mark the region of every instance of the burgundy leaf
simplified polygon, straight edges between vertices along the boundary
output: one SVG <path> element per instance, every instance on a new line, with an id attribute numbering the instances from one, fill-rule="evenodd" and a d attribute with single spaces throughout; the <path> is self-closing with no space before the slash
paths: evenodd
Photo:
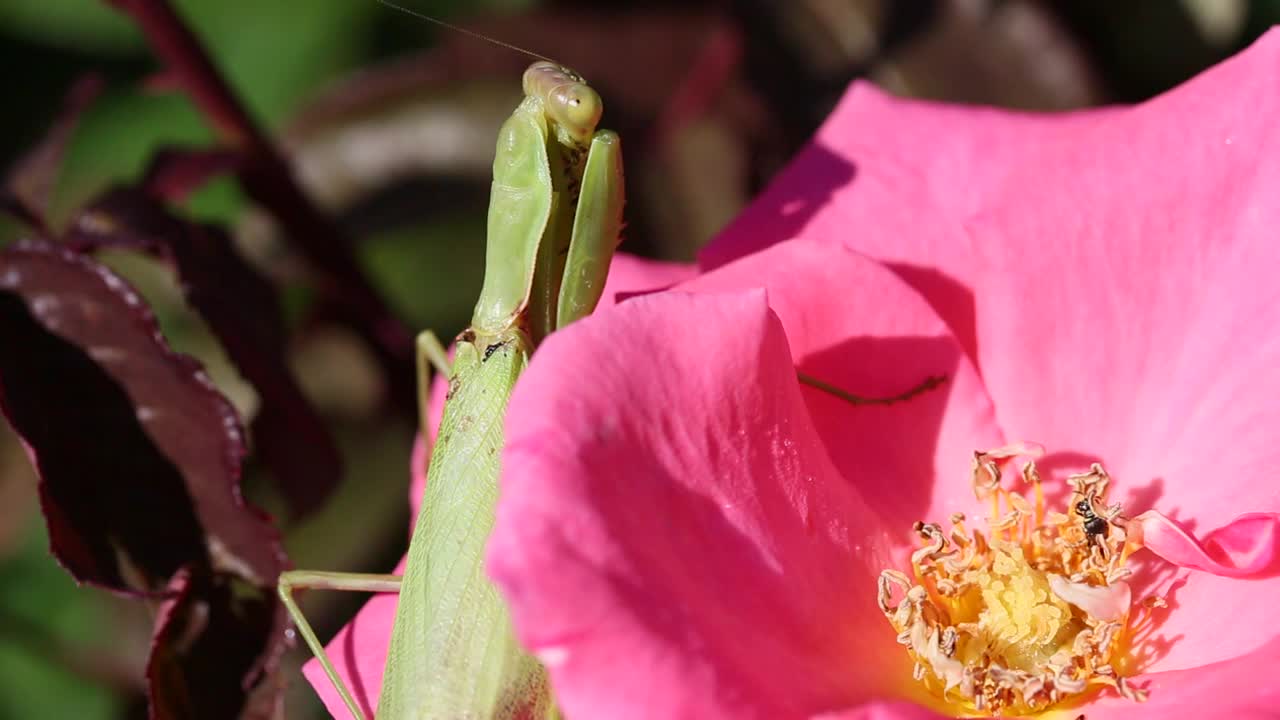
<path id="1" fill-rule="evenodd" d="M 286 646 L 285 633 L 287 622 L 281 606 L 271 589 L 235 587 L 236 581 L 224 575 L 204 576 L 182 569 L 169 585 L 171 596 L 161 605 L 156 623 L 147 670 L 151 720 L 219 720 L 254 717 L 254 706 L 275 704 L 261 694 L 279 698 L 281 689 L 277 680 L 269 676 Z"/>
<path id="2" fill-rule="evenodd" d="M 76 579 L 127 592 L 160 591 L 179 568 L 187 566 L 198 572 L 224 571 L 269 588 L 286 561 L 277 534 L 262 514 L 247 506 L 239 494 L 240 464 L 246 450 L 237 414 L 193 359 L 168 349 L 148 308 L 132 288 L 108 269 L 66 247 L 25 241 L 0 252 L 0 400 L 0 407 L 26 444 L 41 478 L 40 493 L 54 554 Z"/>
<path id="3" fill-rule="evenodd" d="M 88 205 L 68 228 L 66 242 L 77 250 L 86 251 L 104 247 L 136 249 L 160 258 L 176 268 L 188 302 L 202 315 L 241 373 L 254 385 L 261 399 L 261 409 L 251 425 L 255 447 L 272 472 L 296 516 L 318 507 L 340 480 L 343 460 L 326 426 L 298 387 L 286 361 L 286 333 L 281 317 L 280 303 L 275 288 L 239 255 L 227 234 L 217 227 L 185 221 L 172 215 L 158 200 L 137 189 L 117 187 Z"/>

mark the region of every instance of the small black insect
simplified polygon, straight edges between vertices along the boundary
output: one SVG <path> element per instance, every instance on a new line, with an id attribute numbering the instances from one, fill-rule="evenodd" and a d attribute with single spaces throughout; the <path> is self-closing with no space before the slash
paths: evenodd
<path id="1" fill-rule="evenodd" d="M 1091 539 L 1105 534 L 1109 523 L 1106 519 L 1095 514 L 1090 501 L 1086 498 L 1081 500 L 1076 503 L 1075 508 L 1076 513 L 1084 520 L 1083 526 L 1086 533 Z"/>

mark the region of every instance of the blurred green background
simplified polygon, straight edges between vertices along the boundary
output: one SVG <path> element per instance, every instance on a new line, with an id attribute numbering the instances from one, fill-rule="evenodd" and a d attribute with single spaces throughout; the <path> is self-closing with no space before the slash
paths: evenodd
<path id="1" fill-rule="evenodd" d="M 831 0 L 610 3 L 519 0 L 401 0 L 414 9 L 528 47 L 602 79 L 607 124 L 622 130 L 628 153 L 629 230 L 624 250 L 685 260 L 751 198 L 814 128 L 851 78 L 863 75 L 899 94 L 1047 111 L 1142 100 L 1174 85 L 1244 46 L 1280 17 L 1280 0 L 1249 2 L 1228 0 L 1097 2 Z M 519 94 L 519 56 L 364 0 L 174 0 L 241 98 L 290 152 L 305 186 L 353 232 L 362 266 L 409 326 L 453 334 L 465 324 L 480 281 L 487 170 L 497 126 Z M 96 0 L 0 0 L 0 61 L 7 87 L 0 122 L 0 157 L 7 168 L 45 132 L 71 82 L 90 69 L 104 73 L 109 89 L 86 114 L 72 139 L 51 205 L 55 221 L 110 184 L 135 179 L 157 147 L 212 142 L 212 134 L 184 96 L 140 89 L 157 64 L 128 18 Z M 145 718 L 141 678 L 152 617 L 146 605 L 76 586 L 49 557 L 31 469 L 7 427 L 0 423 L 0 718 Z M 383 380 L 365 348 L 343 331 L 300 328 L 291 351 L 305 388 L 331 423 L 347 458 L 347 480 L 323 512 L 284 528 L 297 567 L 386 571 L 402 553 L 410 424 L 384 411 Z M 247 204 L 233 181 L 215 180 L 188 201 L 186 213 L 233 227 L 242 250 L 284 287 L 290 317 L 301 326 L 310 296 L 297 260 L 275 234 L 272 221 Z M 236 375 L 198 317 L 186 309 L 169 271 L 136 256 L 112 255 L 108 261 L 137 284 L 151 302 L 172 345 L 201 359 L 246 417 L 254 413 L 254 394 Z M 322 634 L 333 633 L 358 606 L 358 598 L 310 595 L 307 602 Z M 313 695 L 291 666 L 286 717 L 321 716 Z M 280 508 L 251 464 L 245 481 L 251 498 L 273 510 Z M 0 219 L 0 246 L 21 235 L 21 227 Z M 682 85 L 690 68 L 706 71 L 704 87 Z"/>

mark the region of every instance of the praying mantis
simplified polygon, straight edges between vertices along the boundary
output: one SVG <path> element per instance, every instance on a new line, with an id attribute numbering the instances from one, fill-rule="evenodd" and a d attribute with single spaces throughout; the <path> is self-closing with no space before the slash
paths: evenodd
<path id="1" fill-rule="evenodd" d="M 615 132 L 595 129 L 603 110 L 599 95 L 574 72 L 547 60 L 531 64 L 523 78 L 525 98 L 499 131 L 489 211 L 485 276 L 470 327 L 457 338 L 452 366 L 435 336 L 425 332 L 419 339 L 420 377 L 426 379 L 425 358 L 449 376 L 449 390 L 437 440 L 430 459 L 425 494 L 410 543 L 404 576 L 290 571 L 279 576 L 279 595 L 298 629 L 354 717 L 365 718 L 291 596 L 294 589 L 325 589 L 400 593 L 378 708 L 379 718 L 456 718 L 555 717 L 543 670 L 515 641 L 507 611 L 482 569 L 484 544 L 493 525 L 505 409 L 512 389 L 537 344 L 550 333 L 590 313 L 599 300 L 622 226 L 623 176 L 620 141 Z"/>

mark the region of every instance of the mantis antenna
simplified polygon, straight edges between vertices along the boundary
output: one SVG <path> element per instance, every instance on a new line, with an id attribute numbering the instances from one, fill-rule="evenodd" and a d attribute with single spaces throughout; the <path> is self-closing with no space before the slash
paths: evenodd
<path id="1" fill-rule="evenodd" d="M 392 9 L 431 23 L 504 48 L 559 65 L 560 63 L 546 56 L 509 43 L 505 42 L 439 19 L 386 0 L 375 0 L 380 4 Z"/>

